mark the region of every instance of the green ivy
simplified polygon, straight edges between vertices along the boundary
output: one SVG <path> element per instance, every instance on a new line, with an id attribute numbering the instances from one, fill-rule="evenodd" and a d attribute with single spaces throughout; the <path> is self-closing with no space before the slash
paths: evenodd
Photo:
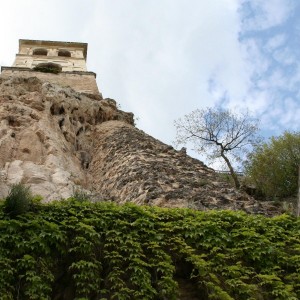
<path id="1" fill-rule="evenodd" d="M 78 201 L 71 199 L 44 205 L 38 202 L 31 206 L 28 212 L 12 217 L 5 211 L 4 205 L 0 205 L 0 299 L 170 299 L 180 299 L 181 289 L 180 281 L 190 282 L 200 299 L 239 299 L 272 299 L 293 300 L 300 299 L 300 219 L 287 215 L 270 218 L 245 214 L 241 212 L 223 211 L 200 212 L 187 209 L 165 209 L 153 207 L 142 207 L 129 204 L 121 206 L 110 203 L 94 203 Z"/>
<path id="2" fill-rule="evenodd" d="M 37 66 L 32 69 L 35 71 L 41 72 L 45 73 L 49 73 L 58 74 L 62 71 L 60 69 L 55 66 L 49 66 L 45 65 L 47 66 Z"/>

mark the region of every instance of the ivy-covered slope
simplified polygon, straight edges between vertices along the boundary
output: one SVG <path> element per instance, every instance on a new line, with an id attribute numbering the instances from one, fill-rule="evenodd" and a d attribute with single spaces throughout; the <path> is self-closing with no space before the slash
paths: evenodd
<path id="1" fill-rule="evenodd" d="M 10 219 L 0 207 L 0 299 L 169 299 L 249 299 L 300 299 L 300 220 L 287 215 L 270 218 L 229 211 L 217 211 L 203 212 L 184 209 L 166 209 L 129 205 L 119 206 L 109 203 L 92 203 L 69 200 L 45 205 L 35 204 L 29 212 Z"/>

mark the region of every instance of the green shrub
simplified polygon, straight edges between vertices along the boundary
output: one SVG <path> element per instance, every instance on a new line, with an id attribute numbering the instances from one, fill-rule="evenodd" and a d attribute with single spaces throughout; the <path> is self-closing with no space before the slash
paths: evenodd
<path id="1" fill-rule="evenodd" d="M 249 157 L 245 164 L 245 168 L 247 179 L 250 183 L 253 183 L 258 190 L 269 199 L 275 199 L 293 196 L 297 194 L 298 172 L 300 161 L 300 132 L 285 132 L 284 134 L 278 137 L 273 137 L 267 142 L 257 146 Z"/>
<path id="2" fill-rule="evenodd" d="M 42 72 L 44 73 L 48 73 L 59 74 L 61 71 L 61 67 L 59 65 L 51 63 L 42 63 L 33 68 L 34 71 Z"/>
<path id="3" fill-rule="evenodd" d="M 4 206 L 4 210 L 9 216 L 13 218 L 21 214 L 22 214 L 26 213 L 29 209 L 32 201 L 32 197 L 29 186 L 27 187 L 20 183 L 19 183 L 12 186 L 8 196 L 5 199 Z"/>
<path id="4" fill-rule="evenodd" d="M 71 195 L 71 199 L 76 201 L 81 202 L 89 201 L 90 199 L 90 197 L 87 192 L 86 192 L 81 189 L 75 189 L 72 196 Z"/>

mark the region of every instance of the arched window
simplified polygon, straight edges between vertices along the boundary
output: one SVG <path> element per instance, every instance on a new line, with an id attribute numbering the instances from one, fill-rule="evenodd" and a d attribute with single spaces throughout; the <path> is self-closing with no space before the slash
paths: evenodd
<path id="1" fill-rule="evenodd" d="M 58 52 L 58 56 L 71 57 L 71 53 L 69 51 L 65 50 L 59 50 Z"/>
<path id="2" fill-rule="evenodd" d="M 33 68 L 33 70 L 46 73 L 52 73 L 57 74 L 61 72 L 62 71 L 62 67 L 58 64 L 52 63 L 41 63 L 39 64 Z"/>
<path id="3" fill-rule="evenodd" d="M 38 49 L 34 49 L 33 51 L 33 55 L 42 55 L 47 56 L 48 51 L 45 49 L 42 48 Z"/>

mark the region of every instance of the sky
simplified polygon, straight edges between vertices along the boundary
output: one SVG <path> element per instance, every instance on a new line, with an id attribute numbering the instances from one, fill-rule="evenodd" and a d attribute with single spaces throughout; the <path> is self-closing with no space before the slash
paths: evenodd
<path id="1" fill-rule="evenodd" d="M 11 66 L 18 50 L 18 39 L 29 39 L 80 42 L 88 42 L 88 55 L 87 62 L 88 70 L 97 73 L 97 83 L 104 97 L 116 99 L 122 110 L 133 112 L 139 129 L 168 144 L 173 144 L 176 134 L 173 121 L 198 108 L 219 106 L 237 111 L 248 109 L 260 122 L 261 134 L 266 137 L 278 136 L 286 130 L 299 131 L 300 99 L 300 0 L 294 0 L 115 0 L 25 0 L 0 1 L 0 66 Z"/>

